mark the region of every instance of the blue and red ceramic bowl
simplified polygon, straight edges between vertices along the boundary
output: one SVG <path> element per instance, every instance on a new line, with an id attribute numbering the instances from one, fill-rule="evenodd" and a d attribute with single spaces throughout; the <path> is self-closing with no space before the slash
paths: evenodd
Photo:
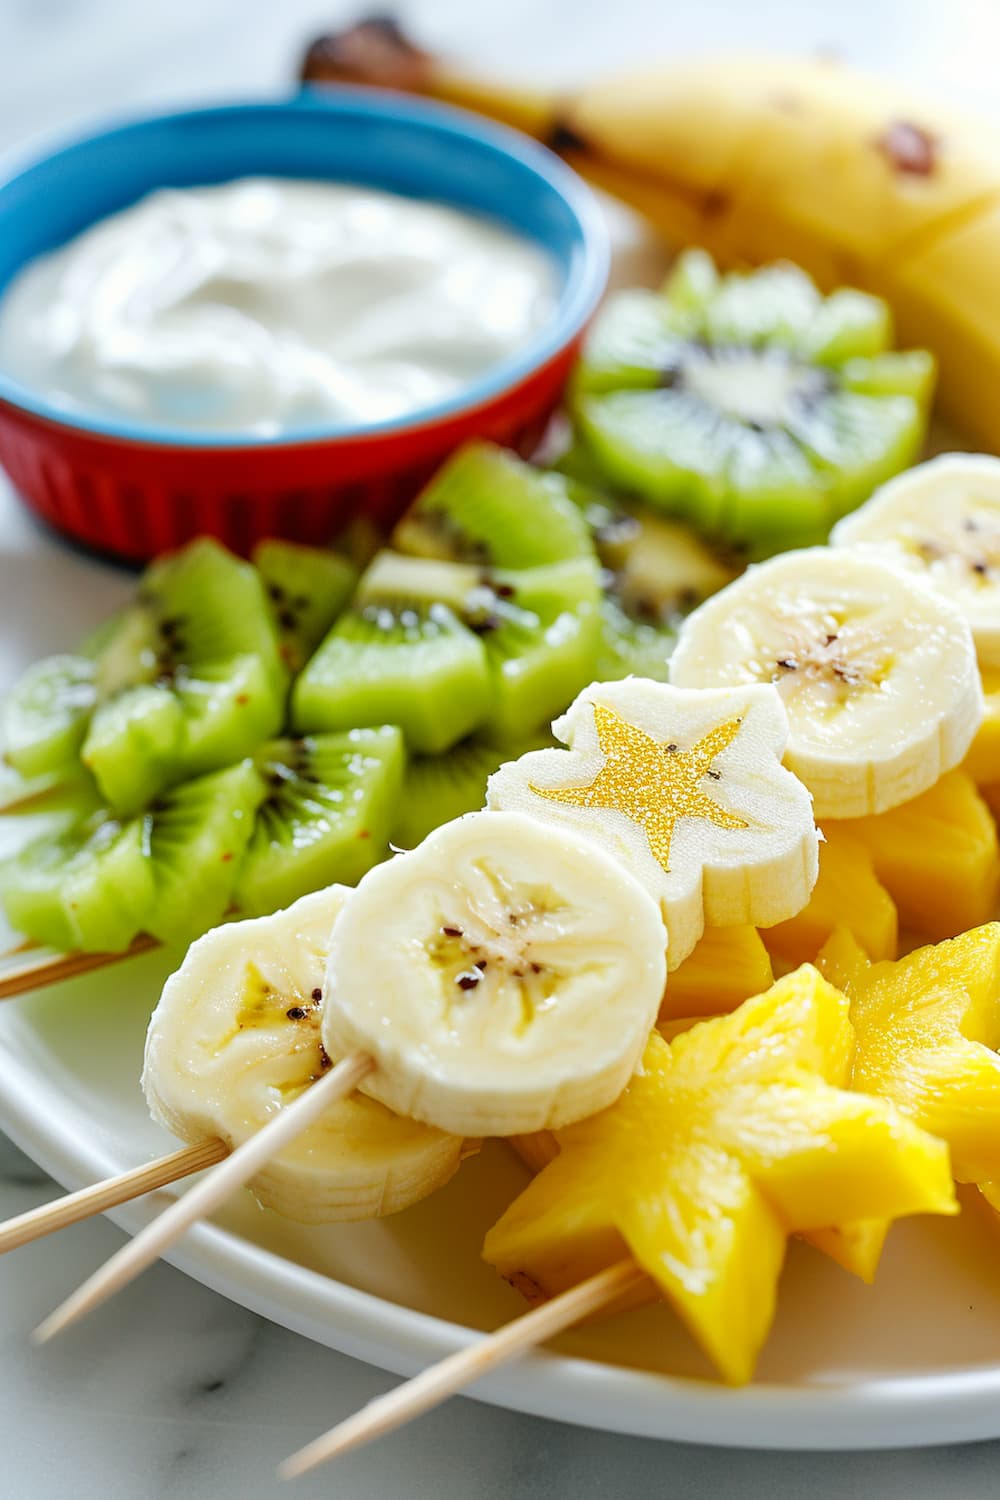
<path id="1" fill-rule="evenodd" d="M 345 88 L 283 102 L 240 104 L 139 119 L 68 144 L 0 183 L 0 292 L 25 263 L 158 187 L 216 183 L 251 174 L 348 181 L 437 200 L 492 218 L 542 244 L 556 263 L 561 291 L 551 320 L 514 356 L 471 383 L 459 397 L 403 419 L 360 427 L 296 430 L 276 438 L 238 439 L 68 414 L 0 373 L 0 461 L 26 502 L 53 527 L 100 551 L 139 561 L 199 534 L 211 534 L 242 553 L 265 535 L 278 535 L 309 542 L 327 542 L 359 514 L 390 525 L 422 483 L 458 444 L 471 437 L 488 438 L 526 452 L 538 439 L 563 387 L 583 334 L 606 283 L 608 247 L 601 213 L 585 185 L 546 150 L 505 129 L 482 123 L 464 112 L 395 95 Z"/>

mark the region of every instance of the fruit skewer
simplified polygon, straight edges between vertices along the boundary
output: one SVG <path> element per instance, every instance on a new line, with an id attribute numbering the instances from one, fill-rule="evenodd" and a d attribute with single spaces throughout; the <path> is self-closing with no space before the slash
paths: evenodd
<path id="1" fill-rule="evenodd" d="M 622 759 L 610 748 L 603 748 L 604 760 L 604 768 L 608 769 L 612 769 L 613 774 L 610 780 L 618 780 L 619 786 L 622 784 L 622 778 L 624 778 L 624 783 L 628 785 L 628 779 L 627 770 L 628 760 L 642 760 L 644 756 L 648 756 L 648 747 L 643 747 L 643 756 L 637 756 L 636 745 L 630 743 L 630 746 L 625 754 L 625 763 L 622 763 Z M 419 856 L 410 855 L 399 861 L 395 861 L 387 867 L 382 867 L 381 870 L 375 871 L 367 877 L 355 893 L 355 907 L 357 907 L 357 902 L 363 893 L 365 887 L 369 888 L 369 895 L 372 895 L 373 888 L 388 879 L 389 880 L 393 879 L 393 871 L 398 871 L 402 868 L 405 868 L 406 862 L 418 857 Z M 72 1300 L 72 1305 L 64 1312 L 56 1315 L 54 1325 L 50 1324 L 46 1326 L 46 1332 L 51 1332 L 54 1326 L 62 1326 L 67 1316 L 71 1316 L 75 1310 L 83 1305 L 91 1305 L 91 1300 L 94 1294 L 94 1286 L 81 1288 L 81 1296 Z M 699 803 L 699 807 L 679 807 L 676 795 L 671 798 L 667 798 L 674 811 L 676 817 L 685 817 L 685 814 L 696 822 L 718 822 L 707 815 L 706 810 Z M 712 766 L 712 761 L 716 756 L 721 757 L 730 748 L 732 748 L 732 739 L 739 737 L 731 735 L 729 744 L 722 744 L 715 748 L 715 753 L 709 756 L 705 766 L 700 766 L 699 780 L 707 774 L 706 770 L 706 766 L 710 769 L 716 769 L 718 776 L 718 780 L 723 780 L 723 771 L 716 766 Z M 739 823 L 739 829 L 732 825 L 734 820 L 730 819 L 728 824 L 723 818 L 723 827 L 731 835 L 736 835 L 742 828 L 742 840 L 746 844 L 750 844 L 753 839 L 753 835 L 747 835 L 747 829 L 750 828 L 750 823 L 740 820 L 736 816 L 736 823 Z M 654 829 L 650 828 L 646 825 L 645 833 L 648 838 L 650 849 L 657 848 L 663 862 L 663 867 L 665 871 L 667 867 L 666 862 L 667 849 L 659 844 L 654 839 Z M 351 1033 L 351 1021 L 356 1026 L 360 1026 L 362 1032 L 366 1032 L 366 1022 L 370 1022 L 370 1017 L 362 1015 L 359 1020 L 356 1015 L 353 1020 L 348 1015 L 348 1041 L 358 1040 Z M 776 706 L 780 705 L 780 700 L 776 691 L 770 687 L 759 687 L 750 689 L 751 693 L 756 693 L 763 697 L 769 697 Z M 512 814 L 508 814 L 488 813 L 490 814 L 482 814 L 476 819 L 465 819 L 465 825 L 468 829 L 469 822 L 476 823 L 485 820 L 487 824 L 493 819 L 493 828 L 496 828 L 496 818 L 504 816 L 510 817 Z M 775 766 L 779 775 L 789 775 L 789 772 L 780 771 L 780 754 L 784 747 L 783 741 L 781 744 L 769 744 L 769 751 L 774 754 Z M 729 783 L 735 784 L 737 791 L 739 788 L 739 774 L 735 777 L 731 777 L 724 779 L 724 789 L 720 789 L 720 795 L 723 796 L 723 806 L 728 794 L 732 796 L 732 787 Z M 508 1118 L 507 1125 L 507 1133 L 521 1134 L 525 1129 L 525 1121 L 522 1119 L 516 1122 L 512 1122 Z M 716 699 L 719 697 L 726 697 L 728 694 L 714 694 L 716 693 L 702 694 L 697 693 L 695 694 L 690 694 L 691 699 L 700 699 L 705 700 L 707 696 Z M 628 812 L 633 819 L 641 820 L 637 814 L 636 802 L 632 798 L 628 805 Z M 711 859 L 706 853 L 705 847 L 699 846 L 699 857 L 702 864 L 711 863 Z M 864 1217 L 865 1214 L 870 1214 L 871 1210 L 862 1205 L 859 1207 L 857 1202 L 855 1207 L 859 1217 Z M 576 798 L 576 801 L 583 805 L 601 805 L 600 799 L 592 798 L 590 804 L 584 799 Z M 108 1284 L 108 1278 L 106 1275 L 97 1282 L 96 1292 L 99 1293 L 102 1288 L 102 1284 Z M 536 819 L 531 822 L 525 822 L 525 828 L 530 828 L 538 832 L 538 823 Z M 672 691 L 665 688 L 660 688 L 660 693 L 663 694 L 664 700 L 668 699 L 673 696 Z M 475 980 L 475 976 L 466 971 L 463 977 L 475 984 L 476 987 L 480 981 Z M 362 1068 L 373 1068 L 373 1063 L 364 1058 L 359 1060 Z M 589 853 L 589 858 L 594 859 L 597 854 L 597 846 L 591 842 L 591 853 Z M 640 807 L 645 809 L 647 815 L 651 809 L 651 805 L 648 801 L 640 802 Z M 399 1095 L 393 1095 L 387 1103 L 399 1104 Z M 591 712 L 595 722 L 595 726 L 597 726 L 597 715 L 594 710 L 594 703 L 591 703 Z M 385 904 L 383 900 L 376 903 L 376 910 L 384 910 Z M 570 771 L 570 778 L 574 781 L 579 781 L 579 771 L 574 778 L 573 771 Z M 114 1286 L 114 1264 L 111 1267 L 111 1286 Z M 333 988 L 335 994 L 341 985 L 339 979 Z M 671 762 L 676 766 L 681 765 L 681 757 L 677 757 L 676 762 Z M 669 784 L 670 778 L 669 771 L 663 781 Z M 396 1088 L 390 1075 L 390 1095 L 391 1089 Z M 463 1128 L 468 1131 L 468 1118 L 463 1123 Z M 664 834 L 664 829 L 658 829 L 657 838 Z M 715 850 L 715 861 L 718 865 L 718 850 Z M 343 1046 L 336 1046 L 336 1052 L 342 1052 Z M 807 818 L 811 830 L 811 816 Z M 718 703 L 718 708 L 724 708 L 724 704 Z M 770 868 L 769 873 L 774 874 L 774 867 Z M 676 751 L 676 744 L 666 748 L 672 748 Z M 564 758 L 568 760 L 574 759 L 570 755 Z M 732 709 L 734 705 L 731 701 L 728 708 Z M 208 1188 L 208 1181 L 201 1187 Z M 727 764 L 731 772 L 734 766 Z M 483 1122 L 477 1120 L 477 1125 L 483 1125 Z M 444 929 L 444 932 L 451 932 L 451 929 Z M 669 831 L 666 831 L 666 837 L 669 838 Z M 745 697 L 746 690 L 740 695 Z M 580 787 L 580 790 L 586 790 L 586 787 Z M 655 810 L 655 804 L 652 804 L 652 810 Z M 343 1038 L 339 1038 L 339 1043 L 342 1043 Z M 880 1206 L 885 1207 L 880 1199 Z M 801 852 L 797 857 L 801 860 Z M 619 871 L 619 879 L 621 879 L 621 871 Z M 778 883 L 783 883 L 783 880 L 778 880 Z M 384 1036 L 378 1039 L 384 1041 Z M 664 748 L 659 744 L 657 748 Z M 779 915 L 773 919 L 780 919 Z M 263 1149 L 260 1147 L 258 1141 L 258 1149 Z M 433 844 L 433 839 L 428 842 Z M 759 741 L 759 735 L 757 735 L 757 741 Z M 795 850 L 791 851 L 795 856 Z M 744 878 L 744 884 L 748 882 Z M 370 1031 L 367 1031 L 367 1035 L 370 1035 Z M 744 702 L 744 712 L 746 706 Z M 642 889 L 641 885 L 638 889 Z"/>
<path id="2" fill-rule="evenodd" d="M 781 763 L 788 726 L 775 688 L 761 685 L 729 692 L 690 693 L 649 682 L 603 686 L 614 702 L 603 709 L 621 741 L 601 749 L 610 779 L 638 822 L 637 831 L 657 853 L 652 860 L 637 847 L 605 854 L 583 832 L 603 816 L 596 808 L 584 812 L 575 830 L 552 832 L 538 819 L 507 811 L 472 815 L 433 834 L 416 851 L 370 871 L 347 901 L 343 918 L 349 935 L 367 920 L 376 930 L 364 963 L 346 972 L 336 936 L 326 983 L 331 994 L 356 996 L 352 1009 L 324 1008 L 321 1026 L 331 1056 L 352 1056 L 370 1069 L 373 1055 L 383 1064 L 367 1085 L 387 1074 L 376 1095 L 401 1114 L 426 1118 L 464 1136 L 488 1134 L 522 1135 L 539 1127 L 547 1098 L 517 1112 L 508 1099 L 500 1110 L 475 1087 L 476 1069 L 465 1054 L 447 1059 L 432 1086 L 427 1083 L 426 993 L 412 995 L 414 1021 L 406 1017 L 400 1043 L 398 1017 L 386 1033 L 385 996 L 413 989 L 414 975 L 394 973 L 396 959 L 384 954 L 386 913 L 395 913 L 399 886 L 405 896 L 415 870 L 437 866 L 441 912 L 461 897 L 463 864 L 455 887 L 453 844 L 460 856 L 468 843 L 489 849 L 509 822 L 522 829 L 525 850 L 541 842 L 540 870 L 567 838 L 574 849 L 582 836 L 588 878 L 611 883 L 586 920 L 587 943 L 605 927 L 623 877 L 632 893 L 620 920 L 623 933 L 646 911 L 656 913 L 656 961 L 664 970 L 664 926 L 671 909 L 677 944 L 690 948 L 702 930 L 706 910 L 718 922 L 782 920 L 805 901 L 816 872 L 816 835 L 807 793 Z M 464 920 L 441 917 L 430 949 L 437 955 L 427 989 L 434 994 L 439 963 L 447 962 L 463 995 L 497 984 L 495 1029 L 522 1028 L 529 1017 L 562 998 L 565 976 L 536 994 L 546 970 L 544 947 L 528 969 L 517 912 L 508 915 L 511 926 L 470 949 Z M 113 1289 L 229 1190 L 241 1167 L 228 1161 L 222 1171 L 199 1186 L 188 1208 L 175 1204 L 161 1228 L 147 1231 L 73 1300 L 47 1332 Z M 620 986 L 603 1051 L 620 1059 L 638 996 L 623 1000 Z M 147 1080 L 153 1080 L 162 1013 L 169 1014 L 172 980 L 152 1021 L 147 1049 Z M 521 1054 L 505 1086 L 520 1096 L 531 1086 Z M 457 1067 L 440 1113 L 425 1114 L 451 1068 Z M 240 923 L 212 935 L 217 944 L 241 945 Z M 582 920 L 593 890 L 585 883 L 571 920 Z M 587 692 L 575 709 L 576 720 L 599 711 Z M 155 1108 L 153 1112 L 183 1134 L 171 1107 Z M 258 1140 L 248 1161 L 255 1172 L 267 1147 Z M 617 1067 L 610 1098 L 624 1085 L 630 1070 Z M 668 872 L 669 848 L 677 821 L 685 825 L 678 833 Z M 662 982 L 645 1022 L 651 1022 L 662 998 Z M 592 1082 L 582 1109 L 596 1108 Z M 698 783 L 712 784 L 712 796 L 698 791 Z M 473 913 L 472 926 L 483 926 L 482 914 Z M 568 1108 L 565 1083 L 560 1110 Z"/>
<path id="3" fill-rule="evenodd" d="M 426 1151 L 445 1149 L 453 1170 L 469 1137 L 522 1133 L 579 1118 L 608 1104 L 627 1083 L 656 1014 L 665 982 L 665 936 L 658 905 L 620 864 L 577 837 L 558 838 L 518 814 L 478 813 L 441 828 L 418 848 L 370 872 L 344 899 L 329 942 L 319 1028 L 323 1055 L 341 1060 L 275 1116 L 272 1089 L 257 1113 L 269 1123 L 246 1136 L 225 1162 L 143 1231 L 42 1325 L 38 1337 L 47 1338 L 118 1289 L 237 1186 L 254 1177 L 262 1197 L 280 1210 L 293 1185 L 300 1197 L 308 1170 L 300 1163 L 294 1185 L 288 1182 L 289 1162 L 273 1159 L 309 1125 L 318 1130 L 333 1106 L 365 1082 L 365 1094 L 341 1108 L 389 1109 L 399 1131 L 420 1132 Z M 215 953 L 231 977 L 245 942 L 237 924 L 201 939 L 167 987 L 150 1025 L 144 1083 L 154 1115 L 178 1128 L 207 1128 L 217 1089 L 195 1087 L 213 1025 Z M 266 1017 L 288 1002 L 281 980 L 265 981 L 250 966 L 247 982 L 259 992 L 235 1027 L 234 1052 L 243 1058 L 258 1009 Z M 229 1081 L 238 1093 L 254 1087 L 252 1064 Z M 394 1189 L 391 1172 L 375 1202 Z M 399 940 L 385 943 L 387 921 Z M 289 1016 L 308 1010 L 298 1004 L 283 1011 Z M 407 1164 L 394 1168 L 403 1183 Z"/>
<path id="4" fill-rule="evenodd" d="M 651 805 L 673 774 L 690 816 L 705 822 L 705 837 L 693 843 L 682 833 L 674 850 L 672 880 L 660 865 L 633 848 L 634 868 L 658 903 L 673 946 L 682 957 L 699 937 L 705 917 L 725 927 L 786 916 L 806 900 L 815 870 L 816 838 L 806 792 L 779 764 L 788 728 L 776 694 L 769 686 L 731 692 L 690 693 L 650 682 L 603 686 L 602 711 L 626 739 L 615 749 L 615 764 L 628 773 Z M 235 972 L 252 962 L 267 930 L 287 930 L 289 947 L 302 943 L 297 913 L 313 904 L 332 926 L 331 894 L 318 893 L 273 918 L 233 924 L 195 945 L 178 978 L 169 985 L 159 1011 L 168 1009 L 167 998 L 197 962 L 198 950 L 206 945 L 215 953 L 229 952 Z M 51 1205 L 11 1227 L 10 1245 L 86 1214 L 98 1189 L 86 1189 L 67 1205 L 62 1219 Z M 722 778 L 714 762 L 726 767 L 727 783 L 714 800 L 697 797 L 694 788 L 702 772 Z M 679 740 L 684 746 L 667 772 L 659 765 L 661 750 L 648 736 L 651 730 L 666 744 Z M 590 690 L 573 707 L 565 720 L 581 730 L 581 717 L 598 713 Z M 186 1136 L 183 1108 L 154 1108 L 155 1115 L 178 1134 Z M 120 1183 L 121 1201 L 140 1192 L 143 1168 Z M 577 833 L 607 816 L 593 807 L 581 815 Z M 669 826 L 662 818 L 658 827 L 660 859 L 665 860 Z M 735 861 L 740 870 L 735 895 L 725 887 Z M 767 830 L 747 834 L 748 819 L 759 825 L 765 813 Z M 317 986 L 302 979 L 298 987 L 307 998 Z M 315 1023 L 316 1006 L 307 999 L 306 1009 Z M 188 1020 L 192 1031 L 198 1026 L 197 1010 Z M 236 1012 L 238 1025 L 246 1022 L 242 1006 Z M 224 1121 L 208 1121 L 201 1134 Z M 313 978 L 322 984 L 321 962 Z M 163 1026 L 153 1021 L 151 1037 Z M 583 728 L 581 751 L 588 736 Z M 757 864 L 766 874 L 754 875 Z"/>
<path id="5" fill-rule="evenodd" d="M 153 1117 L 188 1143 L 185 1148 L 20 1216 L 0 1229 L 0 1251 L 12 1248 L 209 1166 L 227 1156 L 274 1112 L 274 1099 L 290 1097 L 322 1079 L 329 1062 L 319 1039 L 320 1003 L 330 931 L 346 894 L 345 887 L 335 887 L 306 897 L 272 917 L 226 925 L 194 944 L 179 972 L 168 982 L 150 1041 L 151 1062 L 144 1081 Z M 362 1218 L 399 1211 L 445 1182 L 471 1148 L 459 1140 L 397 1120 L 373 1100 L 331 1117 L 330 1129 L 307 1132 L 297 1156 L 276 1162 L 253 1188 L 261 1202 L 293 1218 L 315 1223 Z M 197 1066 L 204 1055 L 214 1060 L 208 1069 Z M 203 1051 L 190 1054 L 194 1036 Z"/>
<path id="6" fill-rule="evenodd" d="M 285 1462 L 280 1472 L 290 1478 L 393 1429 L 585 1317 L 662 1296 L 671 1303 L 728 1382 L 747 1381 L 771 1320 L 787 1235 L 821 1228 L 820 1217 L 843 1225 L 870 1212 L 893 1218 L 917 1212 L 956 1212 L 945 1144 L 909 1121 L 888 1101 L 847 1090 L 853 1038 L 847 1000 L 807 964 L 725 1017 L 702 1022 L 669 1044 L 653 1033 L 640 1071 L 610 1109 L 559 1134 L 559 1150 L 487 1235 L 484 1257 L 519 1288 L 549 1301 L 371 1404 Z"/>
<path id="7" fill-rule="evenodd" d="M 1000 1064 L 995 1047 L 1000 1036 L 1000 924 L 992 923 L 935 946 L 920 949 L 897 961 L 870 962 L 843 928 L 832 936 L 817 959 L 820 970 L 849 996 L 852 1037 L 851 1086 L 892 1102 L 903 1117 L 948 1143 L 955 1180 L 975 1183 L 991 1205 L 997 1205 L 996 1180 L 1000 1170 Z M 511 1323 L 495 1335 L 479 1340 L 369 1405 L 309 1445 L 283 1465 L 280 1472 L 288 1479 L 387 1433 L 464 1389 L 468 1384 L 579 1322 L 642 1288 L 641 1268 L 628 1256 Z M 882 1214 L 840 1228 L 858 1247 L 863 1239 L 880 1249 L 890 1224 Z M 543 1169 L 554 1158 L 545 1148 L 529 1164 Z M 517 1222 L 517 1205 L 504 1218 Z"/>
<path id="8" fill-rule="evenodd" d="M 517 806 L 530 810 L 534 817 L 598 835 L 621 857 L 621 837 L 612 831 L 624 812 L 636 826 L 629 857 L 645 886 L 655 894 L 681 958 L 699 937 L 706 909 L 716 923 L 779 921 L 805 902 L 809 886 L 800 891 L 792 876 L 795 864 L 803 869 L 797 838 L 783 848 L 784 862 L 774 849 L 770 864 L 762 848 L 755 851 L 763 869 L 755 908 L 733 909 L 734 889 L 746 900 L 754 885 L 745 868 L 747 853 L 736 859 L 738 880 L 727 880 L 725 840 L 735 838 L 739 848 L 740 829 L 752 824 L 774 828 L 775 788 L 765 797 L 768 807 L 754 807 L 751 819 L 732 818 L 732 810 L 694 791 L 711 774 L 718 783 L 724 773 L 739 782 L 739 760 L 713 760 L 732 751 L 724 736 L 699 761 L 691 723 L 683 735 L 673 719 L 669 724 L 657 710 L 686 695 L 678 690 L 634 683 L 592 688 L 556 728 L 571 746 L 571 752 L 539 752 L 503 769 L 490 785 L 492 807 Z M 937 624 L 947 633 L 950 649 L 948 678 L 952 685 L 941 702 L 941 728 L 953 729 L 952 739 L 965 733 L 965 658 L 974 664 L 969 633 L 949 615 Z M 664 880 L 673 822 L 658 815 L 654 826 L 640 810 L 654 811 L 672 777 L 688 767 L 688 802 L 678 801 L 680 785 L 666 798 L 673 821 L 680 814 L 685 831 L 716 828 L 715 841 L 722 840 L 722 851 L 701 835 L 676 864 L 673 876 Z M 859 657 L 859 668 L 869 668 L 870 642 L 846 632 L 840 649 L 846 663 L 836 662 L 838 682 L 857 683 L 852 652 Z M 857 767 L 839 767 L 841 777 L 849 773 L 870 785 L 874 783 L 871 736 L 863 730 L 847 748 Z M 826 712 L 823 682 L 796 699 L 792 726 L 800 737 L 809 730 L 811 714 Z M 914 749 L 944 740 L 938 726 L 923 719 L 908 729 Z M 754 731 L 754 750 L 758 757 L 762 742 L 777 764 L 784 749 L 785 727 L 777 733 Z M 814 592 L 818 582 L 811 574 L 818 567 L 822 576 L 824 553 L 802 554 L 809 589 Z M 761 686 L 741 691 L 761 696 L 759 710 L 767 719 L 762 700 L 779 701 L 774 687 Z M 735 594 L 737 602 L 745 586 L 736 583 L 716 598 L 715 609 Z M 770 890 L 782 890 L 785 911 L 772 910 L 768 904 Z M 684 754 L 669 755 L 684 738 L 695 754 L 689 767 Z M 717 707 L 718 692 L 692 697 Z M 698 615 L 692 617 L 690 628 L 697 641 Z M 813 843 L 812 871 L 808 884 L 815 878 L 815 847 Z M 739 708 L 745 716 L 750 702 L 741 700 Z M 826 587 L 835 582 L 827 567 Z M 811 813 L 805 817 L 813 840 Z M 595 692 L 609 701 L 601 703 L 592 697 Z M 741 719 L 735 708 L 733 728 Z M 928 607 L 922 597 L 918 602 L 921 610 Z M 965 747 L 956 743 L 957 756 Z M 621 711 L 632 717 L 630 726 Z M 783 771 L 791 785 L 798 784 Z M 675 716 L 680 703 L 672 703 Z"/>

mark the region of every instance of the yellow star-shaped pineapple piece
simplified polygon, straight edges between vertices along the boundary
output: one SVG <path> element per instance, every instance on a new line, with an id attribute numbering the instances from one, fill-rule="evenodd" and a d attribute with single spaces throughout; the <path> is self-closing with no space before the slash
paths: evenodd
<path id="1" fill-rule="evenodd" d="M 853 1088 L 892 1100 L 902 1113 L 949 1144 L 955 1179 L 986 1187 L 1000 1179 L 1000 983 L 1000 923 L 989 923 L 937 944 L 916 950 L 898 961 L 872 962 L 844 929 L 833 933 L 816 961 L 824 974 L 847 993 L 856 1040 L 851 1075 Z"/>
<path id="2" fill-rule="evenodd" d="M 787 1235 L 836 1223 L 955 1209 L 946 1147 L 900 1115 L 892 1103 L 835 1086 L 847 1069 L 853 1043 L 846 998 L 805 965 L 729 1015 L 701 1023 L 668 1043 L 654 1032 L 639 1070 L 620 1099 L 610 1109 L 558 1133 L 559 1153 L 514 1202 L 486 1238 L 484 1257 L 518 1286 L 534 1285 L 542 1295 L 556 1294 L 631 1252 L 675 1308 L 723 1376 L 732 1383 L 748 1380 L 771 1323 Z"/>
<path id="3" fill-rule="evenodd" d="M 788 733 L 787 716 L 776 688 L 759 684 L 727 689 L 685 689 L 632 677 L 620 682 L 590 684 L 552 728 L 567 748 L 534 751 L 503 765 L 489 780 L 487 798 L 490 808 L 516 810 L 593 839 L 628 868 L 660 904 L 668 934 L 668 966 L 675 970 L 695 947 L 706 927 L 768 926 L 790 917 L 805 905 L 816 878 L 818 842 L 809 793 L 781 763 Z"/>

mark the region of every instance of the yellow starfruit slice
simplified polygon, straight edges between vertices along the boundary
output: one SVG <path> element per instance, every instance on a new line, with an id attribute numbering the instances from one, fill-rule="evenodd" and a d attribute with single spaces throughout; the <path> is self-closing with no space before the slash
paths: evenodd
<path id="1" fill-rule="evenodd" d="M 847 994 L 856 1041 L 851 1074 L 853 1088 L 891 1100 L 908 1118 L 948 1143 L 957 1181 L 982 1184 L 1000 1179 L 1000 985 L 1000 923 L 992 922 L 933 946 L 924 947 L 895 962 L 871 963 L 847 932 L 837 931 L 816 960 L 823 974 Z"/>
<path id="2" fill-rule="evenodd" d="M 702 1022 L 669 1043 L 653 1033 L 640 1069 L 613 1107 L 558 1133 L 559 1153 L 524 1190 L 486 1237 L 484 1257 L 515 1284 L 554 1294 L 631 1253 L 649 1274 L 726 1380 L 737 1384 L 749 1379 L 771 1323 L 788 1234 L 830 1225 L 921 1212 L 955 1211 L 946 1146 L 904 1118 L 890 1102 L 835 1087 L 849 1066 L 853 1043 L 847 999 L 806 965 L 728 1015 Z"/>

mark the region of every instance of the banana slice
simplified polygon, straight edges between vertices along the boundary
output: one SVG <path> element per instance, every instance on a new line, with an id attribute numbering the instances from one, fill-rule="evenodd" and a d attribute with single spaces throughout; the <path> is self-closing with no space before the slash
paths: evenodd
<path id="1" fill-rule="evenodd" d="M 790 732 L 785 762 L 811 790 L 818 818 L 848 818 L 881 812 L 918 795 L 964 758 L 982 716 L 982 692 L 971 631 L 955 606 L 903 571 L 854 551 L 821 547 L 782 555 L 752 568 L 690 615 L 681 629 L 671 663 L 671 681 L 682 686 L 729 686 L 754 682 L 776 683 L 788 713 Z"/>
<path id="2" fill-rule="evenodd" d="M 830 537 L 834 546 L 862 547 L 865 552 L 912 569 L 956 605 L 971 627 L 981 667 L 1000 667 L 1000 458 L 950 452 L 905 472 L 880 488 L 864 506 L 838 523 Z"/>
<path id="3" fill-rule="evenodd" d="M 348 892 L 335 886 L 305 897 L 276 915 L 233 923 L 211 931 L 193 944 L 180 969 L 168 980 L 149 1026 L 142 1083 L 152 1117 L 188 1143 L 217 1136 L 235 1148 L 320 1076 L 331 1060 L 321 1041 L 322 989 L 331 930 Z M 464 1141 L 392 1114 L 376 1101 L 357 1094 L 338 1104 L 268 1164 L 250 1186 L 262 1204 L 305 1224 L 365 1219 L 400 1211 L 450 1180 L 464 1153 Z"/>
<path id="4" fill-rule="evenodd" d="M 570 749 L 534 751 L 502 766 L 488 781 L 487 802 L 492 809 L 518 809 L 551 825 L 589 836 L 629 869 L 660 906 L 669 937 L 667 960 L 673 970 L 692 952 L 706 926 L 771 926 L 803 909 L 816 878 L 818 841 L 808 791 L 781 763 L 789 726 L 778 692 L 769 685 L 695 692 L 635 678 L 587 687 L 552 730 Z"/>
<path id="5" fill-rule="evenodd" d="M 366 1050 L 379 1064 L 361 1087 L 395 1111 L 460 1135 L 519 1135 L 577 1120 L 609 1105 L 624 1088 L 638 1062 L 661 1000 L 666 976 L 664 930 L 656 904 L 627 871 L 590 843 L 519 814 L 468 813 L 432 833 L 418 848 L 370 871 L 348 898 L 333 930 L 322 1033 L 332 1055 Z"/>

